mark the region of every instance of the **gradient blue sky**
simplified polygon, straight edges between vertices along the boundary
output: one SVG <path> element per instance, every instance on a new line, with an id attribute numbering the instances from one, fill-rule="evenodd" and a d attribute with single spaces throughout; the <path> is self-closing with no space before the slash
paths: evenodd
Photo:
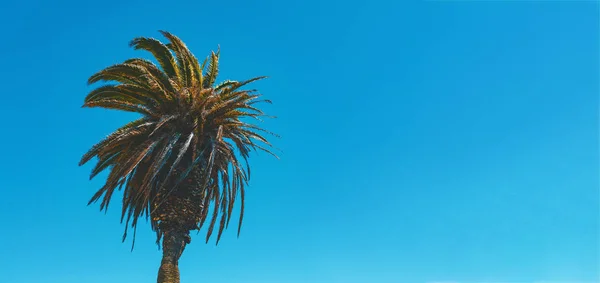
<path id="1" fill-rule="evenodd" d="M 3 95 L 0 177 L 0 214 L 2 221 L 0 260 L 2 282 L 37 283 L 154 282 L 161 255 L 147 226 L 141 227 L 133 254 L 129 242 L 122 244 L 117 201 L 107 215 L 85 205 L 102 180 L 87 181 L 90 167 L 77 168 L 78 159 L 88 147 L 134 116 L 109 111 L 81 109 L 88 76 L 102 68 L 133 56 L 148 56 L 127 48 L 128 41 L 137 36 L 159 37 L 159 28 L 178 34 L 199 57 L 222 45 L 222 78 L 242 79 L 265 74 L 271 78 L 256 85 L 275 104 L 267 109 L 279 118 L 264 125 L 283 136 L 274 142 L 283 150 L 280 162 L 263 154 L 253 159 L 253 178 L 248 190 L 247 213 L 240 239 L 231 228 L 217 248 L 196 236 L 181 259 L 182 282 L 241 283 L 423 283 L 431 281 L 596 281 L 599 276 L 599 173 L 598 158 L 599 28 L 597 3 L 560 1 L 430 1 L 426 2 L 380 1 L 93 1 L 22 1 L 3 2 L 0 18 L 4 30 L 0 53 L 4 71 L 0 79 Z"/>

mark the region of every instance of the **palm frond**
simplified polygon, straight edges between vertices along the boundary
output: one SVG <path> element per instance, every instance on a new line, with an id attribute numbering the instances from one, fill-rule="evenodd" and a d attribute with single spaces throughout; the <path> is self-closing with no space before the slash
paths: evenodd
<path id="1" fill-rule="evenodd" d="M 145 70 L 145 76 L 148 80 L 150 84 L 153 88 L 157 88 L 161 91 L 165 98 L 169 100 L 172 98 L 173 94 L 177 92 L 177 86 L 172 85 L 171 81 L 167 75 L 163 72 L 153 63 L 151 61 L 139 58 L 134 58 L 125 61 L 125 64 L 133 65 Z"/>
<path id="2" fill-rule="evenodd" d="M 108 109 L 120 110 L 130 112 L 136 112 L 143 115 L 151 116 L 155 116 L 156 114 L 152 112 L 152 110 L 142 105 L 117 99 L 103 99 L 99 100 L 91 101 L 85 103 L 82 107 L 90 107 L 88 108 L 96 107 L 100 107 Z"/>
<path id="3" fill-rule="evenodd" d="M 133 85 L 120 84 L 122 85 L 107 85 L 99 87 L 91 91 L 86 97 L 84 101 L 86 103 L 104 100 L 115 100 L 129 103 L 142 105 L 147 108 L 153 111 L 160 111 L 159 106 L 160 99 L 152 92 L 147 91 L 147 89 L 138 87 Z"/>
<path id="4" fill-rule="evenodd" d="M 139 37 L 132 40 L 129 45 L 136 50 L 145 50 L 151 52 L 156 59 L 160 65 L 164 73 L 170 78 L 179 78 L 179 70 L 177 64 L 173 55 L 167 46 L 158 40 L 153 38 Z"/>
<path id="5" fill-rule="evenodd" d="M 121 83 L 138 85 L 144 87 L 148 87 L 150 84 L 146 75 L 147 72 L 141 67 L 133 64 L 119 63 L 108 67 L 102 70 L 91 76 L 88 80 L 88 84 L 90 85 L 97 82 L 104 81 L 104 82 L 115 81 Z"/>
<path id="6" fill-rule="evenodd" d="M 204 76 L 203 87 L 205 88 L 209 88 L 214 85 L 215 82 L 217 78 L 219 70 L 219 52 L 216 53 L 212 51 L 209 61 L 207 70 Z"/>
<path id="7" fill-rule="evenodd" d="M 117 142 L 130 137 L 138 135 L 146 129 L 152 123 L 149 123 L 147 118 L 144 117 L 137 120 L 131 122 L 118 129 L 101 141 L 93 146 L 81 159 L 79 165 L 80 166 L 86 163 L 99 153 L 100 151 L 104 150 L 108 147 L 113 143 Z"/>
<path id="8" fill-rule="evenodd" d="M 196 60 L 187 47 L 179 38 L 166 31 L 160 31 L 171 43 L 166 45 L 175 53 L 177 59 L 178 65 L 180 72 L 180 77 L 183 87 L 193 87 L 196 78 L 199 71 L 196 63 L 195 65 Z"/>

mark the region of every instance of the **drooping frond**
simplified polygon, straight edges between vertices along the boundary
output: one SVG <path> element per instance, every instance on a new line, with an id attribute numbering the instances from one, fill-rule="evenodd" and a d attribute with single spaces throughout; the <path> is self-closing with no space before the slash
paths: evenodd
<path id="1" fill-rule="evenodd" d="M 109 67 L 91 76 L 88 80 L 88 84 L 92 84 L 101 81 L 115 81 L 120 83 L 129 84 L 133 84 L 144 87 L 148 87 L 152 83 L 148 79 L 147 73 L 142 67 L 132 64 L 121 63 Z"/>
<path id="2" fill-rule="evenodd" d="M 80 166 L 95 157 L 99 160 L 91 172 L 91 178 L 106 170 L 110 171 L 106 181 L 89 202 L 101 201 L 100 208 L 106 209 L 116 190 L 123 189 L 122 219 L 125 223 L 125 238 L 129 224 L 135 230 L 139 217 L 147 217 L 159 240 L 166 229 L 175 229 L 171 225 L 180 225 L 179 229 L 200 229 L 208 223 L 206 242 L 216 230 L 217 243 L 230 221 L 236 200 L 241 201 L 238 228 L 238 236 L 242 225 L 244 210 L 245 187 L 250 179 L 249 153 L 255 149 L 275 155 L 270 150 L 271 145 L 263 135 L 272 134 L 256 125 L 243 121 L 244 117 L 258 120 L 266 116 L 256 105 L 260 102 L 265 102 L 256 91 L 242 89 L 247 85 L 265 77 L 259 77 L 244 81 L 226 81 L 217 85 L 216 81 L 219 71 L 219 51 L 213 53 L 201 64 L 179 38 L 165 31 L 160 32 L 170 42 L 165 44 L 153 38 L 137 37 L 129 43 L 135 50 L 146 50 L 155 57 L 158 66 L 146 59 L 134 58 L 109 67 L 93 75 L 89 80 L 90 84 L 103 81 L 116 83 L 102 86 L 91 91 L 84 100 L 84 107 L 99 107 L 139 113 L 141 118 L 122 127 L 91 148 L 81 159 Z"/>
<path id="3" fill-rule="evenodd" d="M 144 106 L 133 102 L 124 101 L 117 99 L 101 99 L 103 100 L 98 100 L 87 102 L 82 106 L 87 107 L 100 107 L 108 109 L 112 109 L 125 111 L 132 112 L 136 112 L 140 114 L 150 116 L 154 116 L 151 110 Z"/>
<path id="4" fill-rule="evenodd" d="M 135 136 L 139 134 L 148 128 L 150 124 L 146 118 L 142 118 L 131 122 L 118 129 L 106 138 L 92 147 L 86 154 L 84 154 L 79 164 L 80 166 L 86 163 L 94 157 L 103 155 L 101 153 L 113 147 L 116 142 L 122 141 Z"/>
<path id="5" fill-rule="evenodd" d="M 120 84 L 122 85 L 107 85 L 99 87 L 91 91 L 85 99 L 85 103 L 108 99 L 111 99 L 138 104 L 154 110 L 159 103 L 160 99 L 155 92 L 150 91 L 146 88 L 142 88 L 134 85 Z"/>

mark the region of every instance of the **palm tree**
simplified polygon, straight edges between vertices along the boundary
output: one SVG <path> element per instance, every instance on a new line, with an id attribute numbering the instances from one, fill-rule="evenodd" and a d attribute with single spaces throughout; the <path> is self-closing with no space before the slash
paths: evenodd
<path id="1" fill-rule="evenodd" d="M 190 243 L 190 230 L 201 230 L 205 223 L 209 223 L 206 238 L 207 243 L 218 225 L 217 245 L 223 231 L 229 223 L 236 198 L 240 195 L 241 207 L 238 226 L 239 237 L 244 211 L 244 188 L 250 177 L 248 158 L 251 150 L 262 150 L 274 155 L 268 148 L 272 146 L 260 133 L 272 134 L 249 122 L 249 118 L 260 120 L 265 114 L 255 106 L 258 102 L 271 102 L 260 98 L 260 94 L 253 90 L 242 90 L 245 85 L 263 78 L 259 77 L 240 82 L 230 80 L 217 84 L 219 52 L 212 52 L 201 65 L 179 38 L 167 32 L 160 31 L 169 42 L 165 44 L 156 39 L 141 37 L 133 39 L 129 45 L 135 49 L 149 51 L 159 64 L 140 58 L 130 59 L 102 70 L 89 78 L 88 84 L 104 81 L 113 83 L 95 88 L 86 97 L 83 107 L 99 107 L 139 113 L 141 117 L 123 126 L 95 145 L 81 158 L 80 166 L 97 157 L 98 162 L 92 170 L 91 179 L 107 168 L 109 172 L 105 183 L 93 196 L 87 205 L 101 200 L 100 209 L 106 210 L 116 189 L 123 190 L 121 223 L 125 220 L 124 242 L 130 224 L 134 232 L 132 248 L 135 241 L 135 231 L 140 217 L 145 217 L 156 234 L 159 247 L 162 238 L 163 255 L 158 274 L 158 283 L 180 283 L 178 261 L 186 245 Z"/>

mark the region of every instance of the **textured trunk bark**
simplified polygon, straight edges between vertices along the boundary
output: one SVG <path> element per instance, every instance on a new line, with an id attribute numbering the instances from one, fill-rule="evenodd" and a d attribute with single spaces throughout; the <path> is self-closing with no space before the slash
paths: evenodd
<path id="1" fill-rule="evenodd" d="M 187 232 L 173 231 L 164 232 L 162 250 L 163 248 L 163 255 L 160 268 L 159 269 L 157 283 L 180 283 L 180 277 L 178 265 L 178 261 L 186 246 L 189 241 L 189 236 Z"/>

